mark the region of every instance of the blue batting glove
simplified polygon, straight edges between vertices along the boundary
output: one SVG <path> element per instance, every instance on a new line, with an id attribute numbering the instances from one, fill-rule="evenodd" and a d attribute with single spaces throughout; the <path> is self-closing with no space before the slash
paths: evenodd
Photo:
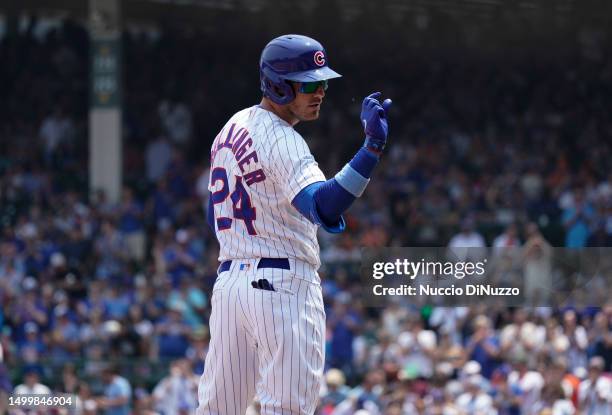
<path id="1" fill-rule="evenodd" d="M 388 130 L 387 113 L 392 103 L 391 99 L 386 99 L 382 104 L 377 100 L 381 97 L 381 92 L 375 92 L 364 99 L 362 104 L 361 119 L 366 137 L 364 145 L 368 148 L 376 153 L 381 153 L 385 146 L 388 134 Z"/>

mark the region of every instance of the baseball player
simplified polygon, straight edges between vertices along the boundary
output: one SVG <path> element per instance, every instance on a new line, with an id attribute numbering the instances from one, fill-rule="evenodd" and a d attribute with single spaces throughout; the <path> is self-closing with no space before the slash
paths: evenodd
<path id="1" fill-rule="evenodd" d="M 260 61 L 260 75 L 263 97 L 260 104 L 240 111 L 233 115 L 214 140 L 211 151 L 210 197 L 208 220 L 220 244 L 218 277 L 213 288 L 210 324 L 211 340 L 200 385 L 198 414 L 244 414 L 248 404 L 256 397 L 260 404 L 262 414 L 312 414 L 316 408 L 324 366 L 325 316 L 318 270 L 320 263 L 316 233 L 319 226 L 332 233 L 343 232 L 345 224 L 342 214 L 364 190 L 385 146 L 388 130 L 386 115 L 392 101 L 379 102 L 380 92 L 364 98 L 361 115 L 366 140 L 353 159 L 328 181 L 314 159 L 304 139 L 293 127 L 299 122 L 317 119 L 330 79 L 342 76 L 329 67 L 325 48 L 314 39 L 299 35 L 285 35 L 272 40 L 263 50 Z"/>

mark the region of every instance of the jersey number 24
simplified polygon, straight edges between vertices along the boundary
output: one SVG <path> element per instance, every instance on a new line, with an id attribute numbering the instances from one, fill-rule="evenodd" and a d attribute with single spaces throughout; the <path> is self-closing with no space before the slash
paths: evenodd
<path id="1" fill-rule="evenodd" d="M 222 185 L 220 189 L 211 194 L 211 198 L 214 205 L 225 202 L 228 196 L 231 198 L 233 209 L 233 219 L 243 220 L 249 235 L 257 235 L 253 223 L 256 218 L 256 209 L 252 206 L 250 197 L 243 184 L 241 176 L 235 176 L 236 182 L 235 188 L 230 196 L 229 182 L 226 169 L 218 167 L 212 170 L 211 175 L 211 185 L 215 186 L 217 181 L 221 181 Z M 225 230 L 231 228 L 232 218 L 226 217 L 219 217 L 215 219 L 219 231 Z"/>

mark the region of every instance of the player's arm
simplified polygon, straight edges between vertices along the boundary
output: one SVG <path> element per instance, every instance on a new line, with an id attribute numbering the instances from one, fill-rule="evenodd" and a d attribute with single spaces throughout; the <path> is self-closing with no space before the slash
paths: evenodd
<path id="1" fill-rule="evenodd" d="M 363 147 L 347 165 L 333 178 L 324 182 L 312 183 L 305 188 L 293 199 L 292 204 L 303 216 L 313 223 L 321 226 L 330 233 L 338 233 L 344 231 L 345 225 L 342 215 L 363 192 L 368 184 L 371 174 L 379 159 L 378 155 Z"/>
<path id="2" fill-rule="evenodd" d="M 356 198 L 362 195 L 378 162 L 387 140 L 388 132 L 388 125 L 386 115 L 391 103 L 390 99 L 385 100 L 381 105 L 378 100 L 380 93 L 374 93 L 364 99 L 362 106 L 361 118 L 366 136 L 364 145 L 347 165 L 331 179 L 324 182 L 313 183 L 302 189 L 292 201 L 292 205 L 305 217 L 313 223 L 321 226 L 330 233 L 338 233 L 344 231 L 345 225 L 342 215 L 352 204 Z"/>

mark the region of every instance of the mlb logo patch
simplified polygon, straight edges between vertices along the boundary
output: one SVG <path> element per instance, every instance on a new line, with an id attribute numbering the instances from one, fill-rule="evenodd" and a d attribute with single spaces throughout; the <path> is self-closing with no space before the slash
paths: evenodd
<path id="1" fill-rule="evenodd" d="M 238 268 L 242 271 L 249 270 L 250 266 L 250 264 L 240 264 L 240 268 Z"/>

